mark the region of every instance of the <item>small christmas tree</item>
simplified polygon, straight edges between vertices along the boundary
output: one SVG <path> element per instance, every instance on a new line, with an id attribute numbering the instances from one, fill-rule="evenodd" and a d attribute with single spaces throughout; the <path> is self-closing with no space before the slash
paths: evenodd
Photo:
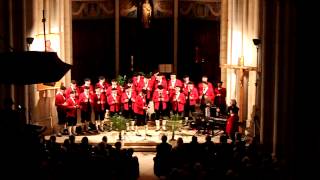
<path id="1" fill-rule="evenodd" d="M 126 130 L 126 120 L 123 116 L 116 114 L 115 115 L 110 118 L 110 119 L 112 123 L 112 127 L 113 129 L 118 131 L 119 133 L 119 140 L 122 140 L 122 131 L 125 130 Z"/>
<path id="2" fill-rule="evenodd" d="M 172 137 L 171 140 L 175 140 L 174 135 L 175 137 L 175 131 L 180 129 L 182 125 L 182 117 L 177 114 L 172 114 L 169 121 L 168 120 L 167 126 L 171 128 L 172 133 Z"/>

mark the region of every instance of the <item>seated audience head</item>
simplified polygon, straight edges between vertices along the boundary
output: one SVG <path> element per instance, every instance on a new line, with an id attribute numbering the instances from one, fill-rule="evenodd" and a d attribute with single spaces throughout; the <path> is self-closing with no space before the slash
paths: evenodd
<path id="1" fill-rule="evenodd" d="M 167 136 L 165 135 L 164 134 L 161 138 L 161 139 L 163 143 L 167 142 Z"/>

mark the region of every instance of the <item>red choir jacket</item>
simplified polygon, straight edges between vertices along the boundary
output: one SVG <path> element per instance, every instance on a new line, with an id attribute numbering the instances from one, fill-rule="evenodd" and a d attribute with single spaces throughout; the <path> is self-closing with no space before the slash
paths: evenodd
<path id="1" fill-rule="evenodd" d="M 85 111 L 86 112 L 90 110 L 88 106 L 88 100 L 91 106 L 92 108 L 94 104 L 93 94 L 91 94 L 89 93 L 88 97 L 84 94 L 86 93 L 81 93 L 79 97 L 79 101 L 80 109 L 81 111 Z"/>
<path id="2" fill-rule="evenodd" d="M 121 102 L 123 105 L 123 109 L 125 110 L 129 110 L 129 105 L 128 100 L 129 102 L 129 97 L 126 91 L 124 91 L 121 96 Z M 132 108 L 131 106 L 132 110 L 135 102 L 136 95 L 135 91 L 132 90 L 131 93 Z"/>
<path id="3" fill-rule="evenodd" d="M 213 104 L 214 100 L 214 94 L 212 90 L 208 87 L 207 91 L 205 93 L 203 88 L 201 89 L 199 89 L 199 100 L 201 100 L 203 95 L 204 95 L 206 99 L 209 99 Z"/>
<path id="4" fill-rule="evenodd" d="M 182 88 L 182 90 L 183 92 L 188 91 L 188 83 L 183 83 Z"/>
<path id="5" fill-rule="evenodd" d="M 76 90 L 74 90 L 70 87 L 68 87 L 65 91 L 66 98 L 69 98 L 70 96 L 70 94 L 72 91 L 75 91 L 75 98 L 78 99 L 80 94 L 80 90 L 77 86 L 75 89 Z"/>
<path id="6" fill-rule="evenodd" d="M 236 114 L 232 113 L 232 115 L 231 113 L 227 120 L 226 127 L 226 133 L 228 134 L 233 133 L 237 131 L 237 127 L 236 123 L 238 123 L 239 119 L 239 118 L 238 114 Z"/>
<path id="7" fill-rule="evenodd" d="M 172 109 L 175 111 L 182 112 L 184 111 L 184 105 L 186 101 L 186 99 L 184 93 L 179 93 L 179 95 L 176 94 L 176 92 L 173 96 L 172 100 L 171 101 L 172 105 Z"/>
<path id="8" fill-rule="evenodd" d="M 133 77 L 133 88 L 137 93 L 141 91 L 144 86 L 144 77 L 142 76 L 141 75 L 139 80 L 137 77 Z"/>
<path id="9" fill-rule="evenodd" d="M 99 83 L 96 83 L 95 87 L 100 89 L 100 92 L 106 94 L 107 90 L 109 86 L 110 85 L 106 82 L 105 82 L 102 84 L 98 82 Z"/>
<path id="10" fill-rule="evenodd" d="M 182 87 L 182 81 L 178 79 L 177 78 L 173 84 L 171 80 L 169 80 L 167 85 L 169 92 L 169 97 L 172 98 L 172 97 L 175 93 L 175 87 L 178 86 Z"/>
<path id="11" fill-rule="evenodd" d="M 120 97 L 122 94 L 122 90 L 120 86 L 118 85 L 114 87 L 111 85 L 107 88 L 107 89 L 106 93 L 107 97 L 112 94 L 112 90 L 113 88 L 117 89 L 117 93 Z"/>
<path id="12" fill-rule="evenodd" d="M 138 95 L 136 97 L 136 102 L 134 103 L 134 107 L 133 111 L 137 114 L 144 115 L 145 109 L 143 108 L 147 107 L 146 100 L 144 96 Z"/>
<path id="13" fill-rule="evenodd" d="M 189 100 L 189 104 L 192 105 L 196 105 L 197 101 L 199 97 L 198 90 L 196 88 L 192 88 L 190 91 Z M 186 99 L 186 103 L 188 99 L 188 88 L 184 90 L 185 97 Z"/>
<path id="14" fill-rule="evenodd" d="M 58 111 L 63 110 L 65 109 L 65 105 L 66 99 L 64 95 L 62 93 L 58 92 L 55 96 L 55 106 L 56 106 Z"/>
<path id="15" fill-rule="evenodd" d="M 156 80 L 154 83 L 154 89 L 156 90 L 158 87 L 158 85 L 162 85 L 164 90 L 167 90 L 167 81 L 164 77 L 161 81 Z"/>
<path id="16" fill-rule="evenodd" d="M 89 92 L 90 94 L 94 94 L 95 93 L 93 85 L 90 85 L 89 88 Z M 83 92 L 84 92 L 85 85 L 82 85 L 80 89 L 81 94 Z"/>
<path id="17" fill-rule="evenodd" d="M 143 88 L 141 88 L 147 91 L 146 98 L 147 99 L 151 99 L 152 97 L 152 95 L 154 83 L 152 79 L 151 79 L 147 81 L 146 81 Z"/>
<path id="18" fill-rule="evenodd" d="M 160 101 L 159 97 L 160 99 L 160 94 L 158 89 L 154 91 L 153 96 L 154 106 L 156 110 L 159 110 Z M 166 90 L 164 88 L 162 91 L 162 99 L 163 97 L 162 104 L 163 109 L 164 111 L 167 107 L 167 102 L 169 101 L 169 97 Z"/>
<path id="19" fill-rule="evenodd" d="M 106 95 L 104 93 L 100 93 L 99 95 L 97 94 L 95 94 L 91 97 L 93 97 L 93 105 L 94 111 L 100 112 L 105 111 L 105 106 L 107 102 Z"/>
<path id="20" fill-rule="evenodd" d="M 213 87 L 212 83 L 208 82 L 208 87 L 213 93 L 214 91 L 214 85 Z M 200 92 L 201 89 L 203 89 L 203 86 L 201 81 L 198 85 L 198 91 Z"/>
<path id="21" fill-rule="evenodd" d="M 215 96 L 217 102 L 215 102 L 219 105 L 224 104 L 226 104 L 226 88 L 221 87 L 223 88 L 218 89 L 220 88 L 215 88 L 214 92 Z"/>
<path id="22" fill-rule="evenodd" d="M 118 112 L 120 109 L 121 98 L 120 100 L 121 97 L 118 95 L 116 95 L 115 99 L 111 93 L 108 97 L 107 95 L 107 101 L 110 107 L 110 112 Z"/>
<path id="23" fill-rule="evenodd" d="M 68 98 L 66 101 L 67 117 L 77 117 L 77 111 L 78 103 L 76 99 Z"/>

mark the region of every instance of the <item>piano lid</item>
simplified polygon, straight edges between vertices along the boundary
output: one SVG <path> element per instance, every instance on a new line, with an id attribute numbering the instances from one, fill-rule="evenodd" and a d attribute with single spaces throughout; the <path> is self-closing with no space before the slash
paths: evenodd
<path id="1" fill-rule="evenodd" d="M 46 52 L 30 51 L 25 52 L 18 52 L 0 53 L 0 83 L 7 84 L 20 84 L 24 85 L 29 84 L 45 83 L 56 82 L 60 80 L 71 68 L 70 64 L 65 63 L 58 57 L 56 52 Z"/>

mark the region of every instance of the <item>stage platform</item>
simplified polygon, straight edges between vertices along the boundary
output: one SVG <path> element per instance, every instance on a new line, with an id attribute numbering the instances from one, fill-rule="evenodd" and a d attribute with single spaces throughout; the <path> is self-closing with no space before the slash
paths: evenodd
<path id="1" fill-rule="evenodd" d="M 122 137 L 121 143 L 122 141 L 123 148 L 133 148 L 137 152 L 152 152 L 156 150 L 156 145 L 161 143 L 161 139 L 162 135 L 168 135 L 168 142 L 174 146 L 176 145 L 176 141 L 179 137 L 183 138 L 184 143 L 190 142 L 193 135 L 198 136 L 198 142 L 201 143 L 205 142 L 205 138 L 207 134 L 203 134 L 200 130 L 200 132 L 194 129 L 182 128 L 181 131 L 175 131 L 174 141 L 172 139 L 172 132 L 168 130 L 169 131 L 156 131 L 154 127 L 150 128 L 147 132 L 147 136 L 144 127 L 139 127 L 139 132 L 140 136 L 139 137 L 135 131 L 123 132 Z M 114 145 L 115 142 L 119 141 L 119 131 L 111 131 L 109 132 L 105 131 L 98 134 L 92 134 L 80 135 L 76 136 L 76 143 L 80 143 L 82 138 L 87 135 L 90 144 L 95 145 L 101 142 L 103 136 L 107 136 L 109 144 Z M 224 132 L 219 130 L 214 130 L 214 136 L 212 136 L 212 140 L 215 144 L 220 142 L 220 135 Z M 57 138 L 57 143 L 63 143 L 69 136 L 65 135 Z M 51 137 L 48 135 L 44 137 L 47 140 Z"/>

